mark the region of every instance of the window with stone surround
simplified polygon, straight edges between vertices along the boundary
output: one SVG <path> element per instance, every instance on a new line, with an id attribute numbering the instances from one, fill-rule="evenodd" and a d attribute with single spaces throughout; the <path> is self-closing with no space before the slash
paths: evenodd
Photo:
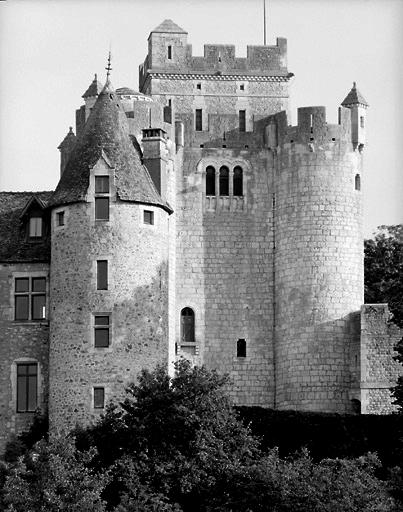
<path id="1" fill-rule="evenodd" d="M 245 176 L 244 167 L 236 163 L 225 160 L 221 162 L 215 160 L 210 163 L 208 159 L 202 167 L 201 172 L 204 167 L 204 177 L 203 184 L 205 196 L 204 203 L 204 210 L 212 212 L 226 211 L 239 212 L 246 210 L 246 197 L 244 196 L 245 188 Z"/>
<path id="2" fill-rule="evenodd" d="M 202 126 L 202 109 L 196 109 L 195 112 L 195 130 L 198 131 L 202 131 L 203 127 Z"/>
<path id="3" fill-rule="evenodd" d="M 65 213 L 64 211 L 60 211 L 56 213 L 57 226 L 64 226 L 65 224 Z"/>
<path id="4" fill-rule="evenodd" d="M 38 375 L 38 363 L 17 363 L 17 400 L 16 409 L 18 413 L 35 412 L 37 405 Z"/>
<path id="5" fill-rule="evenodd" d="M 95 176 L 95 220 L 109 220 L 110 185 L 109 184 L 109 176 L 103 175 L 105 176 Z"/>
<path id="6" fill-rule="evenodd" d="M 107 290 L 108 288 L 108 261 L 106 260 L 97 260 L 97 290 Z"/>
<path id="7" fill-rule="evenodd" d="M 189 307 L 184 307 L 181 312 L 181 341 L 184 342 L 191 342 L 191 343 L 195 342 L 195 315 L 193 310 Z"/>
<path id="8" fill-rule="evenodd" d="M 237 165 L 234 169 L 233 174 L 233 195 L 236 196 L 243 196 L 243 171 L 241 167 Z"/>
<path id="9" fill-rule="evenodd" d="M 172 58 L 172 46 L 170 45 L 168 45 L 167 50 L 167 57 L 170 61 Z"/>
<path id="10" fill-rule="evenodd" d="M 39 321 L 46 318 L 46 277 L 16 277 L 14 283 L 14 317 L 16 321 Z"/>
<path id="11" fill-rule="evenodd" d="M 94 387 L 93 390 L 93 405 L 94 409 L 103 409 L 105 406 L 105 388 L 100 386 L 98 387 Z"/>
<path id="12" fill-rule="evenodd" d="M 110 329 L 111 325 L 110 318 L 110 314 L 103 314 L 99 313 L 94 315 L 94 346 L 97 348 L 106 348 L 110 346 Z"/>
<path id="13" fill-rule="evenodd" d="M 206 169 L 206 195 L 210 196 L 214 196 L 215 194 L 215 185 L 216 175 L 215 168 L 212 166 L 208 166 Z"/>
<path id="14" fill-rule="evenodd" d="M 143 220 L 144 224 L 150 225 L 154 225 L 154 212 L 149 210 L 144 210 L 143 213 Z"/>
<path id="15" fill-rule="evenodd" d="M 239 110 L 239 131 L 241 132 L 245 132 L 246 130 L 246 110 Z"/>
<path id="16" fill-rule="evenodd" d="M 42 217 L 33 216 L 29 218 L 29 236 L 31 239 L 34 238 L 41 238 L 42 236 L 43 226 L 43 222 Z"/>
<path id="17" fill-rule="evenodd" d="M 223 165 L 220 169 L 219 176 L 219 195 L 222 196 L 229 196 L 229 171 L 228 167 L 224 166 Z"/>
<path id="18" fill-rule="evenodd" d="M 357 174 L 355 176 L 355 190 L 360 191 L 361 189 L 361 183 L 360 176 L 361 175 Z"/>

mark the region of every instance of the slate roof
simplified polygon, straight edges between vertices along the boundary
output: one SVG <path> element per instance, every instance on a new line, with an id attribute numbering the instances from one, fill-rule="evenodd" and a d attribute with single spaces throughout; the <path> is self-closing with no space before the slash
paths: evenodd
<path id="1" fill-rule="evenodd" d="M 49 203 L 51 207 L 64 204 L 85 201 L 89 182 L 90 170 L 104 154 L 114 168 L 115 184 L 117 196 L 120 200 L 160 206 L 170 213 L 172 209 L 161 197 L 157 191 L 147 170 L 142 163 L 139 153 L 135 148 L 129 135 L 129 129 L 125 113 L 117 95 L 110 83 L 108 81 L 99 95 L 81 134 L 70 156 L 58 185 Z"/>
<path id="2" fill-rule="evenodd" d="M 69 127 L 69 131 L 63 140 L 60 144 L 57 149 L 61 149 L 66 146 L 69 147 L 70 147 L 75 144 L 76 138 L 76 137 L 73 131 L 72 127 Z"/>
<path id="3" fill-rule="evenodd" d="M 53 192 L 49 191 L 45 192 L 0 192 L 0 262 L 45 262 L 50 261 L 50 239 L 48 231 L 44 230 L 45 235 L 41 240 L 29 241 L 27 238 L 27 218 L 23 216 L 25 209 L 32 197 L 38 198 L 39 202 L 45 206 Z M 29 212 L 29 208 L 25 213 Z"/>
<path id="4" fill-rule="evenodd" d="M 368 107 L 368 103 L 356 87 L 356 82 L 354 82 L 352 88 L 346 97 L 341 104 L 343 106 L 347 106 L 356 104 L 360 104 Z"/>
<path id="5" fill-rule="evenodd" d="M 185 30 L 180 27 L 171 20 L 170 19 L 166 19 L 159 25 L 153 30 L 152 29 L 151 33 L 178 33 L 189 34 Z"/>
<path id="6" fill-rule="evenodd" d="M 93 81 L 85 92 L 82 96 L 82 98 L 92 97 L 96 96 L 101 92 L 102 88 L 103 88 L 102 83 L 97 80 L 97 75 L 96 73 Z"/>
<path id="7" fill-rule="evenodd" d="M 116 93 L 119 95 L 142 95 L 142 93 L 136 91 L 128 87 L 122 87 L 116 89 Z"/>

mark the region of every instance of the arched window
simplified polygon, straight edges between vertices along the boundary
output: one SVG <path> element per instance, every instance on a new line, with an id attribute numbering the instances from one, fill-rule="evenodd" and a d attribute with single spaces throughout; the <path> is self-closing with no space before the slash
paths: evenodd
<path id="1" fill-rule="evenodd" d="M 237 357 L 246 357 L 246 340 L 244 339 L 238 339 L 237 344 Z"/>
<path id="2" fill-rule="evenodd" d="M 359 190 L 358 191 L 361 189 L 361 185 L 360 176 L 359 174 L 356 174 L 355 179 L 355 190 Z"/>
<path id="3" fill-rule="evenodd" d="M 229 194 L 229 170 L 227 167 L 223 166 L 220 168 L 219 183 L 219 190 L 220 196 L 228 196 Z"/>
<path id="4" fill-rule="evenodd" d="M 211 166 L 208 166 L 206 170 L 206 195 L 210 196 L 214 196 L 215 194 L 215 168 Z"/>
<path id="5" fill-rule="evenodd" d="M 184 307 L 181 312 L 181 342 L 195 342 L 195 318 L 194 311 L 188 307 Z"/>
<path id="6" fill-rule="evenodd" d="M 233 181 L 233 195 L 236 196 L 243 196 L 243 171 L 241 167 L 237 166 L 234 168 Z"/>

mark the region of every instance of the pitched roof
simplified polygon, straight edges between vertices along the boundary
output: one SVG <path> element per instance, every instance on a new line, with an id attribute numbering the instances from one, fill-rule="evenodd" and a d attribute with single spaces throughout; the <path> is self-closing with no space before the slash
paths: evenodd
<path id="1" fill-rule="evenodd" d="M 356 82 L 353 82 L 353 86 L 352 88 L 346 97 L 341 104 L 343 106 L 347 106 L 356 104 L 360 104 L 365 106 L 369 106 L 365 99 L 356 87 Z"/>
<path id="2" fill-rule="evenodd" d="M 114 174 L 117 197 L 121 200 L 159 206 L 171 213 L 171 208 L 162 199 L 155 187 L 147 170 L 142 163 L 138 152 L 135 148 L 129 135 L 129 128 L 124 110 L 120 103 L 118 96 L 108 81 L 99 95 L 84 128 L 83 132 L 71 153 L 65 169 L 57 187 L 49 203 L 50 206 L 85 201 L 89 182 L 90 170 L 104 154 L 114 168 Z"/>
<path id="3" fill-rule="evenodd" d="M 88 88 L 82 96 L 82 98 L 93 97 L 98 95 L 102 89 L 102 83 L 97 80 L 97 75 L 96 73 L 94 79 Z"/>
<path id="4" fill-rule="evenodd" d="M 171 20 L 170 19 L 166 19 L 159 25 L 153 30 L 152 29 L 151 33 L 180 33 L 187 34 L 187 32 L 176 24 Z"/>
<path id="5" fill-rule="evenodd" d="M 45 232 L 45 236 L 39 240 L 31 241 L 27 240 L 27 232 L 26 219 L 23 215 L 28 212 L 31 205 L 45 207 L 52 193 L 51 192 L 0 192 L 0 261 L 5 262 L 42 262 L 50 260 L 50 241 L 49 234 Z"/>

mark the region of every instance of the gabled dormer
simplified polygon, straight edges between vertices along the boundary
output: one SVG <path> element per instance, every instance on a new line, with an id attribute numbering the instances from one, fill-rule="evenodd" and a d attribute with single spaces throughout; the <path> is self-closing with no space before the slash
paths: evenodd
<path id="1" fill-rule="evenodd" d="M 23 229 L 25 230 L 27 241 L 33 242 L 38 241 L 42 241 L 47 232 L 46 211 L 46 205 L 40 198 L 33 194 L 27 202 L 21 213 L 20 218 L 23 225 Z"/>

